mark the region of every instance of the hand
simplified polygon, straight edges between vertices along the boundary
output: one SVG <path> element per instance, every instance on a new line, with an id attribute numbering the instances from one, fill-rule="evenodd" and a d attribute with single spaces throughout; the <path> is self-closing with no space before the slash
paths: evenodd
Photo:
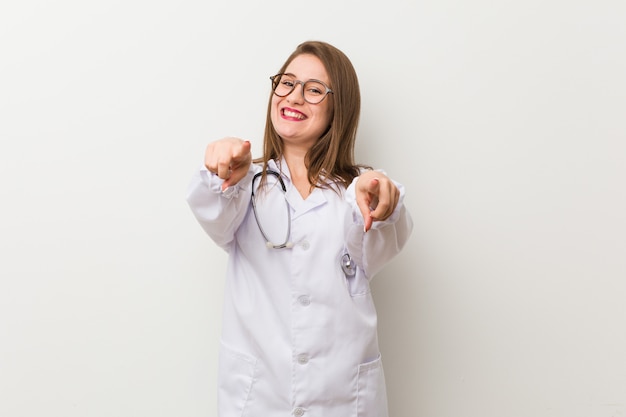
<path id="1" fill-rule="evenodd" d="M 247 173 L 252 160 L 251 151 L 251 145 L 249 141 L 245 141 L 238 138 L 228 137 L 208 144 L 205 154 L 205 166 L 211 172 L 217 174 L 218 177 L 225 180 L 222 185 L 222 190 L 238 183 Z"/>
<path id="2" fill-rule="evenodd" d="M 400 193 L 398 189 L 395 185 L 387 176 L 380 172 L 376 171 L 366 171 L 359 178 L 356 185 L 356 201 L 364 218 L 364 232 L 367 232 L 371 227 L 374 221 L 379 221 L 386 220 L 393 212 L 398 204 Z"/>

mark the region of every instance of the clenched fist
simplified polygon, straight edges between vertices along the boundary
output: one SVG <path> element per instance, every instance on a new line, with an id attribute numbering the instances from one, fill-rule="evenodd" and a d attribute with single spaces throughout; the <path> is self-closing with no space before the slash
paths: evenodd
<path id="1" fill-rule="evenodd" d="M 225 180 L 222 186 L 223 190 L 238 183 L 247 173 L 252 160 L 251 149 L 251 145 L 249 141 L 245 141 L 241 139 L 232 137 L 229 137 L 209 143 L 205 152 L 205 166 L 211 172 L 217 174 L 218 177 Z"/>

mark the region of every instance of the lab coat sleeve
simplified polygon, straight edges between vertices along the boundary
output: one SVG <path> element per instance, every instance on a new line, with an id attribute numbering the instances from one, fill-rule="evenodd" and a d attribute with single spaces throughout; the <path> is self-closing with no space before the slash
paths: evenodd
<path id="1" fill-rule="evenodd" d="M 348 230 L 347 241 L 347 248 L 352 258 L 363 271 L 366 277 L 371 280 L 386 264 L 402 250 L 409 238 L 413 228 L 412 219 L 404 204 L 405 190 L 404 186 L 394 181 L 400 192 L 398 204 L 390 217 L 383 221 L 375 221 L 368 232 L 364 233 L 364 220 L 356 201 L 356 184 L 359 177 L 353 180 L 346 191 L 346 200 L 351 205 L 352 222 Z"/>
<path id="2" fill-rule="evenodd" d="M 256 168 L 252 163 L 246 176 L 236 184 L 222 192 L 221 188 L 223 180 L 203 167 L 194 174 L 188 188 L 186 199 L 194 215 L 206 233 L 221 247 L 228 252 L 234 239 L 235 233 L 245 217 L 250 201 L 250 185 Z"/>

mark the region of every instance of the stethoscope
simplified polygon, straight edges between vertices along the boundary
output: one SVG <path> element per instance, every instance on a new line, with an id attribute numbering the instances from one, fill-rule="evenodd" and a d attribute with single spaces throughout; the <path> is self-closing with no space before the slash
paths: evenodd
<path id="1" fill-rule="evenodd" d="M 342 255 L 341 262 L 341 267 L 346 277 L 352 277 L 356 275 L 356 265 L 352 260 L 350 255 L 347 251 Z"/>
<path id="2" fill-rule="evenodd" d="M 291 211 L 286 196 L 286 186 L 279 172 L 269 169 L 266 170 L 267 175 L 272 175 L 276 177 L 282 190 L 285 201 L 288 221 L 286 234 L 283 243 L 275 243 L 271 242 L 264 230 L 259 219 L 256 206 L 255 183 L 258 178 L 262 177 L 263 171 L 259 172 L 253 176 L 252 183 L 251 202 L 256 222 L 263 237 L 266 241 L 266 246 L 271 249 L 271 248 L 275 249 L 292 248 L 294 243 L 289 241 L 291 226 Z"/>
<path id="3" fill-rule="evenodd" d="M 276 177 L 284 196 L 287 213 L 288 222 L 285 237 L 282 243 L 275 243 L 270 240 L 262 226 L 258 216 L 256 204 L 255 184 L 259 178 L 263 176 L 263 171 L 260 172 L 254 175 L 252 180 L 251 203 L 255 219 L 261 234 L 265 240 L 267 248 L 274 249 L 292 248 L 295 244 L 290 241 L 291 225 L 291 212 L 286 195 L 286 186 L 282 178 L 280 173 L 270 169 L 266 169 L 266 174 Z M 342 256 L 340 262 L 342 270 L 347 277 L 353 277 L 356 273 L 356 265 L 347 251 Z"/>

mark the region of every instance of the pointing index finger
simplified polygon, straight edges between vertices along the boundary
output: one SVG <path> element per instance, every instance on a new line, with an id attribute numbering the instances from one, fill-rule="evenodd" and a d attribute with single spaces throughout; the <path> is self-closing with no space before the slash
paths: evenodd
<path id="1" fill-rule="evenodd" d="M 364 185 L 362 197 L 357 202 L 358 205 L 364 220 L 364 232 L 367 232 L 372 226 L 374 219 L 372 212 L 376 207 L 378 203 L 379 186 L 380 186 L 378 178 L 373 178 Z"/>

